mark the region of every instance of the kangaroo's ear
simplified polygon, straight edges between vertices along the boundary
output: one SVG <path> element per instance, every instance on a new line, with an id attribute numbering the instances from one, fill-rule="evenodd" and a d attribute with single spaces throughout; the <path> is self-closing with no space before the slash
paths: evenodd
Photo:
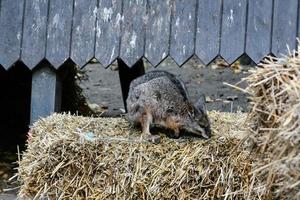
<path id="1" fill-rule="evenodd" d="M 206 107 L 205 95 L 203 94 L 201 94 L 200 97 L 196 103 L 195 106 L 197 109 L 201 110 L 206 113 L 207 110 Z"/>

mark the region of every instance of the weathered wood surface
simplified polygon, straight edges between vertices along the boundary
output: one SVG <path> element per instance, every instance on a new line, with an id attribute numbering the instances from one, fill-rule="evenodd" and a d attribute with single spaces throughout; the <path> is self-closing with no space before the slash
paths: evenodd
<path id="1" fill-rule="evenodd" d="M 156 66 L 165 58 L 166 58 L 169 53 L 169 47 L 170 25 L 171 18 L 172 2 L 174 1 L 168 0 L 163 1 L 159 0 L 149 0 L 148 9 L 148 14 L 146 26 L 146 34 L 145 55 L 146 59 L 154 66 Z"/>
<path id="2" fill-rule="evenodd" d="M 46 42 L 47 21 L 48 11 L 48 0 L 27 0 L 25 2 L 24 25 L 23 30 L 21 54 L 21 58 L 24 63 L 29 69 L 33 69 L 39 62 L 45 58 Z M 10 23 L 14 23 L 12 20 Z"/>
<path id="3" fill-rule="evenodd" d="M 170 55 L 179 66 L 185 63 L 194 53 L 195 38 L 196 20 L 196 13 L 197 7 L 196 9 L 197 1 L 195 0 L 175 0 L 173 7 L 173 12 L 172 17 L 171 24 Z"/>
<path id="4" fill-rule="evenodd" d="M 123 18 L 121 40 L 121 44 L 120 57 L 128 66 L 132 66 L 144 55 L 145 33 L 146 6 L 146 0 L 127 0 L 122 2 L 124 3 L 123 7 Z"/>
<path id="5" fill-rule="evenodd" d="M 77 64 L 82 67 L 90 60 L 94 57 L 95 41 L 95 27 L 97 8 L 97 0 L 75 0 L 74 7 L 73 25 L 72 30 L 71 53 L 71 59 Z"/>
<path id="6" fill-rule="evenodd" d="M 244 53 L 246 24 L 246 17 L 247 9 L 246 11 L 247 0 L 224 0 L 223 3 L 222 29 L 221 38 L 221 47 L 220 51 L 221 55 L 227 62 L 231 64 L 236 60 Z"/>
<path id="7" fill-rule="evenodd" d="M 196 40 L 196 46 L 195 53 L 204 64 L 208 64 L 219 54 L 219 50 L 220 40 L 219 41 L 221 26 L 221 8 L 222 0 L 213 0 L 215 1 L 207 0 L 199 0 L 197 21 Z"/>
<path id="8" fill-rule="evenodd" d="M 44 59 L 48 60 L 54 68 L 59 68 L 66 60 L 70 58 L 81 67 L 87 64 L 94 56 L 106 67 L 118 58 L 123 60 L 127 66 L 132 66 L 144 56 L 151 63 L 156 67 L 166 56 L 171 56 L 179 66 L 183 64 L 195 54 L 207 65 L 217 56 L 223 57 L 227 62 L 232 63 L 244 53 L 250 56 L 255 62 L 259 62 L 265 55 L 272 53 L 277 56 L 282 53 L 286 53 L 287 45 L 292 49 L 296 47 L 296 36 L 300 37 L 300 0 L 212 0 L 126 0 L 121 1 L 113 0 L 0 0 L 0 65 L 5 69 L 9 69 L 17 60 L 21 60 L 29 69 L 33 69 Z"/>
<path id="9" fill-rule="evenodd" d="M 298 39 L 300 39 L 300 3 L 299 1 L 298 10 Z"/>
<path id="10" fill-rule="evenodd" d="M 47 42 L 46 57 L 49 62 L 56 68 L 57 68 L 66 61 L 69 57 L 70 45 L 71 31 L 73 8 L 73 0 L 50 0 L 49 16 L 48 23 Z"/>
<path id="11" fill-rule="evenodd" d="M 33 71 L 32 80 L 31 103 L 31 113 L 30 120 L 31 124 L 37 120 L 41 117 L 46 117 L 52 113 L 60 110 L 61 100 L 61 84 L 58 75 L 47 63 L 39 67 Z"/>
<path id="12" fill-rule="evenodd" d="M 298 36 L 297 36 L 300 41 L 300 2 L 298 2 Z M 300 45 L 299 44 L 299 46 L 300 46 Z"/>
<path id="13" fill-rule="evenodd" d="M 290 49 L 294 49 L 296 46 L 297 21 L 298 13 L 298 0 L 275 0 L 274 3 L 274 11 L 273 24 L 272 47 L 272 53 L 276 56 L 280 56 L 281 53 L 287 54 L 287 45 L 288 45 Z"/>
<path id="14" fill-rule="evenodd" d="M 0 60 L 0 64 L 6 69 L 10 68 L 14 62 L 18 60 L 20 57 L 21 33 L 22 35 L 22 24 L 24 5 L 24 0 L 16 1 L 6 0 L 2 0 L 0 3 Z M 11 20 L 14 23 L 10 23 Z"/>
<path id="15" fill-rule="evenodd" d="M 97 14 L 96 33 L 96 43 L 95 56 L 101 64 L 105 67 L 109 66 L 117 57 L 119 52 L 120 46 L 120 40 L 119 40 L 121 33 L 121 27 L 120 27 L 122 20 L 122 1 L 116 0 L 113 1 L 109 0 L 100 0 L 99 2 Z"/>
<path id="16" fill-rule="evenodd" d="M 271 52 L 270 46 L 271 42 L 272 15 L 272 6 L 273 2 L 271 1 L 254 0 L 250 0 L 248 7 L 248 18 L 247 31 L 246 48 L 246 52 L 248 56 L 252 58 L 253 61 L 257 63 L 265 56 Z"/>

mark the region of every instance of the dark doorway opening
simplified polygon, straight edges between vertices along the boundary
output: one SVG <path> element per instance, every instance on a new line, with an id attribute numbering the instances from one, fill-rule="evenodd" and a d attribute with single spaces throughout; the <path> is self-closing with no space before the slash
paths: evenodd
<path id="1" fill-rule="evenodd" d="M 16 154 L 17 150 L 18 145 L 22 151 L 25 146 L 26 136 L 29 128 L 30 110 L 31 81 L 32 76 L 30 71 L 22 62 L 18 62 L 7 71 L 0 67 L 0 133 L 0 156 L 2 161 L 15 161 L 17 156 Z"/>

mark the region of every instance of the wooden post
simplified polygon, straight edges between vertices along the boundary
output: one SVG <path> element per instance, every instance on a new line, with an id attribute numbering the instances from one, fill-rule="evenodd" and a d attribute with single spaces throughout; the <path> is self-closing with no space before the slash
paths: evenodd
<path id="1" fill-rule="evenodd" d="M 30 123 L 33 123 L 41 117 L 45 117 L 49 115 L 54 112 L 60 111 L 61 103 L 61 83 L 58 76 L 57 72 L 50 68 L 50 64 L 46 64 L 41 67 L 39 67 L 33 71 L 32 78 L 31 104 L 31 110 Z"/>
<path id="2" fill-rule="evenodd" d="M 129 88 L 131 81 L 140 76 L 144 74 L 145 72 L 143 61 L 141 58 L 136 64 L 135 64 L 131 67 L 127 66 L 122 60 L 118 59 L 119 75 L 122 93 L 124 105 L 124 107 L 127 113 L 126 102 L 126 100 L 128 96 Z"/>

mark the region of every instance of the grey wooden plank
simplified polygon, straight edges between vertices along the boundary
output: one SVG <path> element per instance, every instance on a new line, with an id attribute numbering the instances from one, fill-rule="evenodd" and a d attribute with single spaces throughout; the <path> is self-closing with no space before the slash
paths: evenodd
<path id="1" fill-rule="evenodd" d="M 71 59 L 77 64 L 82 68 L 88 61 L 94 57 L 95 33 L 95 27 L 97 8 L 97 0 L 75 0 L 74 10 L 73 25 L 72 31 L 71 54 Z"/>
<path id="2" fill-rule="evenodd" d="M 21 54 L 21 58 L 25 65 L 31 69 L 35 67 L 45 56 L 46 36 L 47 24 L 48 4 L 48 0 L 27 0 L 25 4 L 26 4 L 24 18 L 23 38 Z"/>
<path id="3" fill-rule="evenodd" d="M 31 113 L 30 120 L 31 124 L 37 120 L 41 117 L 45 117 L 49 115 L 54 112 L 60 111 L 61 93 L 61 83 L 58 76 L 56 71 L 52 70 L 48 64 L 46 64 L 33 71 L 32 80 L 31 103 Z"/>
<path id="4" fill-rule="evenodd" d="M 63 0 L 65 1 L 57 0 L 51 0 L 50 3 L 48 25 L 47 38 L 47 42 L 46 57 L 51 64 L 56 68 L 57 68 L 67 60 L 69 56 L 70 43 L 71 31 L 72 16 L 73 10 L 73 0 Z"/>
<path id="5" fill-rule="evenodd" d="M 300 41 L 300 1 L 298 1 L 298 35 L 297 36 Z M 299 50 L 300 52 L 300 49 L 298 49 Z M 300 44 L 299 45 L 300 47 Z"/>
<path id="6" fill-rule="evenodd" d="M 127 65 L 131 67 L 144 55 L 144 49 L 145 29 L 146 7 L 146 0 L 127 0 L 122 2 L 124 3 L 123 7 L 123 14 L 124 20 L 122 24 L 122 31 L 121 42 L 120 57 L 125 63 Z"/>
<path id="7" fill-rule="evenodd" d="M 248 21 L 247 28 L 246 51 L 247 55 L 255 62 L 257 63 L 265 56 L 270 53 L 271 38 L 272 18 L 272 1 L 270 0 L 265 1 L 257 0 L 250 0 L 248 7 Z"/>
<path id="8" fill-rule="evenodd" d="M 207 0 L 198 0 L 198 9 L 196 37 L 196 42 L 195 53 L 204 64 L 208 64 L 218 55 L 219 51 L 219 37 L 220 33 L 221 11 L 221 6 L 222 0 L 213 0 L 215 1 Z"/>
<path id="9" fill-rule="evenodd" d="M 298 2 L 298 39 L 300 39 L 300 2 Z M 299 45 L 300 45 L 300 44 L 299 43 Z M 299 46 L 299 48 L 300 48 L 300 47 Z M 299 50 L 300 52 L 300 49 Z"/>
<path id="10" fill-rule="evenodd" d="M 99 3 L 97 15 L 96 32 L 96 43 L 95 56 L 102 65 L 106 67 L 118 57 L 120 46 L 120 39 L 121 31 L 120 33 L 121 28 L 120 26 L 122 18 L 122 1 L 100 0 Z"/>
<path id="11" fill-rule="evenodd" d="M 0 23 L 0 64 L 6 69 L 10 68 L 14 62 L 18 60 L 20 56 L 20 50 L 22 30 L 23 8 L 24 4 L 24 0 L 15 1 L 7 0 L 1 0 Z"/>
<path id="12" fill-rule="evenodd" d="M 154 66 L 156 66 L 168 55 L 169 47 L 170 26 L 172 1 L 170 0 L 160 1 L 162 0 L 148 0 L 148 14 L 147 19 L 148 19 L 146 27 L 145 56 L 148 61 Z"/>
<path id="13" fill-rule="evenodd" d="M 298 0 L 284 0 L 286 1 L 279 0 L 275 0 L 274 3 L 273 25 L 272 46 L 272 53 L 276 56 L 280 56 L 281 53 L 286 54 L 287 52 L 287 44 L 291 50 L 295 48 L 296 42 L 297 22 Z"/>
<path id="14" fill-rule="evenodd" d="M 180 66 L 186 62 L 188 58 L 190 58 L 194 53 L 194 44 L 196 17 L 196 0 L 175 0 L 174 4 L 173 9 L 171 28 L 170 52 L 170 55 L 179 66 Z"/>
<path id="15" fill-rule="evenodd" d="M 220 54 L 228 63 L 232 63 L 241 56 L 244 52 L 245 41 L 246 17 L 246 8 L 247 0 L 223 0 L 223 11 L 222 24 L 221 41 Z"/>

